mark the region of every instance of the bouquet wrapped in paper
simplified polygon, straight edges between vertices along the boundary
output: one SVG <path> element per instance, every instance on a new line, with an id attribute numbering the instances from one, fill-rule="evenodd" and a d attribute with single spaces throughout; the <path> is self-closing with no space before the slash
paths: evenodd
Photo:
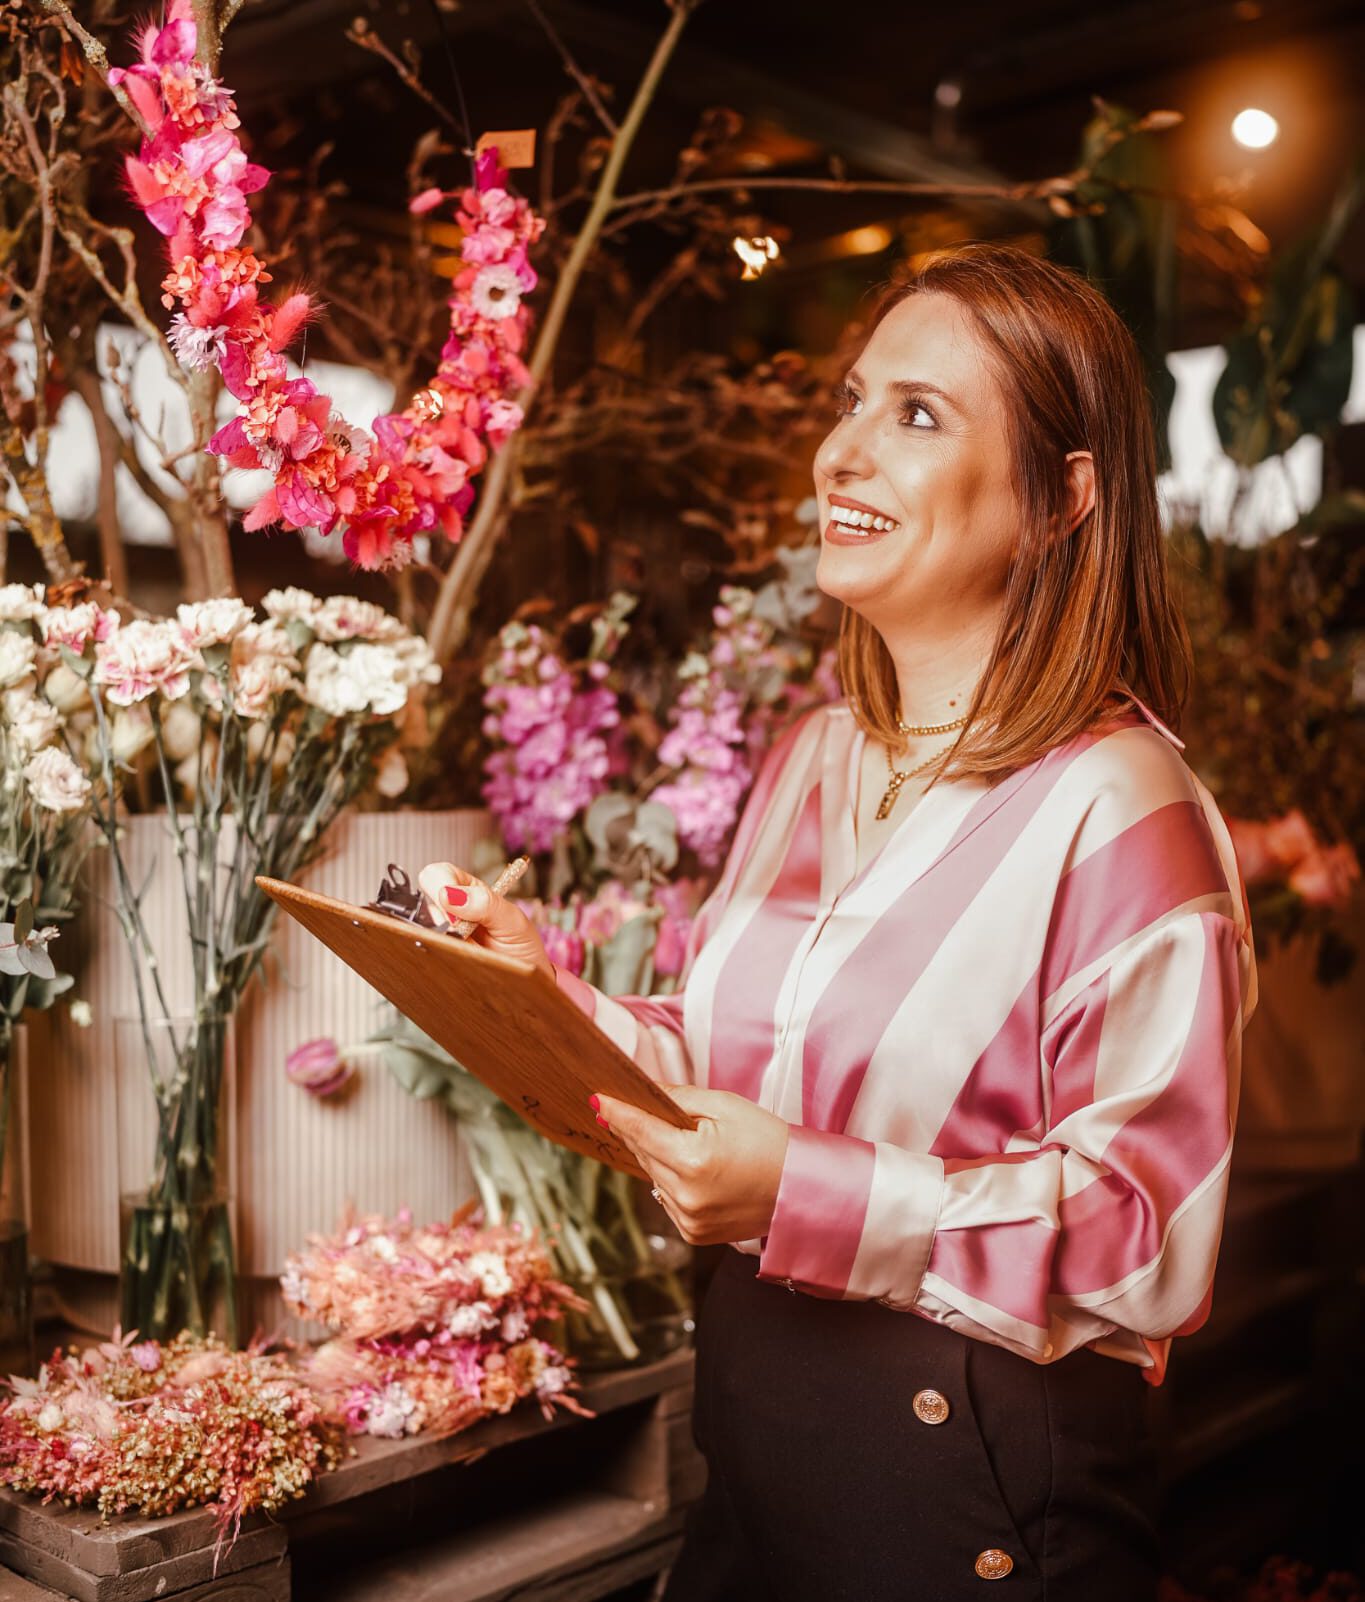
<path id="1" fill-rule="evenodd" d="M 566 1310 L 583 1306 L 572 1291 L 552 1277 L 551 1261 L 536 1237 L 518 1227 L 478 1228 L 461 1213 L 449 1221 L 417 1226 L 406 1209 L 391 1221 L 375 1215 L 347 1223 L 334 1237 L 312 1237 L 304 1250 L 288 1258 L 280 1286 L 287 1304 L 300 1316 L 326 1324 L 337 1334 L 315 1351 L 309 1367 L 309 1380 L 342 1413 L 353 1432 L 395 1437 L 426 1431 L 447 1435 L 533 1396 L 548 1417 L 556 1406 L 585 1411 L 571 1392 L 575 1382 L 570 1363 L 556 1346 L 536 1333 L 536 1326 L 560 1320 Z"/>

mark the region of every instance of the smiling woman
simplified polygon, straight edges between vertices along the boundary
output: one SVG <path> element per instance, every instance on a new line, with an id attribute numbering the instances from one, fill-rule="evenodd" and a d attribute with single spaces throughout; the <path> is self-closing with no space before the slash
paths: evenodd
<path id="1" fill-rule="evenodd" d="M 846 699 L 803 716 L 768 753 L 718 885 L 695 922 L 679 990 L 669 998 L 610 998 L 551 965 L 557 983 L 698 1121 L 686 1132 L 602 1095 L 594 1110 L 633 1150 L 686 1238 L 732 1244 L 700 1320 L 695 1426 L 711 1472 L 665 1602 L 967 1599 L 993 1579 L 1033 1602 L 1151 1602 L 1156 1593 L 1155 1480 L 1142 1396 L 1163 1379 L 1173 1340 L 1205 1320 L 1222 1224 L 1244 1026 L 1256 993 L 1245 906 L 1228 833 L 1170 731 L 1184 687 L 1186 647 L 1166 586 L 1147 400 L 1132 339 L 1097 291 L 1069 272 L 1007 247 L 973 246 L 930 257 L 882 303 L 813 465 L 822 518 L 818 583 L 845 606 L 841 661 Z M 422 875 L 427 895 L 466 886 L 465 913 L 494 948 L 525 951 L 536 938 L 517 909 L 448 864 Z"/>

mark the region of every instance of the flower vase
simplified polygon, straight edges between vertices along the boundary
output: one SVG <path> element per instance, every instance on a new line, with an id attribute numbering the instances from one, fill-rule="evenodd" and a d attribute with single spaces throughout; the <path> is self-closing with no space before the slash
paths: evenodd
<path id="1" fill-rule="evenodd" d="M 558 1276 L 587 1302 L 585 1311 L 565 1314 L 562 1344 L 585 1371 L 600 1371 L 655 1361 L 688 1341 L 694 1328 L 691 1248 L 677 1236 L 667 1215 L 651 1200 L 642 1182 L 586 1157 L 550 1144 L 529 1127 L 499 1130 L 505 1119 L 462 1123 L 474 1175 L 489 1221 L 518 1220 L 539 1230 L 551 1252 Z"/>
<path id="2" fill-rule="evenodd" d="M 35 1367 L 28 1210 L 25 1074 L 27 1031 L 6 1017 L 0 1018 L 0 1378 L 13 1374 L 30 1374 Z"/>
<path id="3" fill-rule="evenodd" d="M 231 1017 L 218 1012 L 163 1020 L 120 1018 L 115 1021 L 119 1117 L 120 1206 L 119 1257 L 120 1324 L 125 1334 L 136 1330 L 142 1337 L 169 1340 L 186 1330 L 198 1335 L 214 1333 L 235 1347 L 238 1335 L 233 1175 L 235 1167 L 235 1072 Z"/>

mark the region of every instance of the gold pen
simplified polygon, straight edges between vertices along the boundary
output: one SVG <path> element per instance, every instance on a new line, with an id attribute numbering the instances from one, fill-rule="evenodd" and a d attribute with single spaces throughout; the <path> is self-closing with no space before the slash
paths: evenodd
<path id="1" fill-rule="evenodd" d="M 530 866 L 530 857 L 523 854 L 504 867 L 489 888 L 492 895 L 504 895 L 516 885 Z M 467 919 L 461 919 L 450 926 L 445 932 L 458 938 L 466 938 L 480 925 Z"/>

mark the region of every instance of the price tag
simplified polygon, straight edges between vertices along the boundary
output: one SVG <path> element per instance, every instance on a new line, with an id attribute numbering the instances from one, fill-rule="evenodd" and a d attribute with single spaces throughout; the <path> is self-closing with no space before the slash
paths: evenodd
<path id="1" fill-rule="evenodd" d="M 505 131 L 490 131 L 481 135 L 476 144 L 476 153 L 482 153 L 489 145 L 497 147 L 499 164 L 507 169 L 528 168 L 534 166 L 536 132 L 534 128 Z"/>

